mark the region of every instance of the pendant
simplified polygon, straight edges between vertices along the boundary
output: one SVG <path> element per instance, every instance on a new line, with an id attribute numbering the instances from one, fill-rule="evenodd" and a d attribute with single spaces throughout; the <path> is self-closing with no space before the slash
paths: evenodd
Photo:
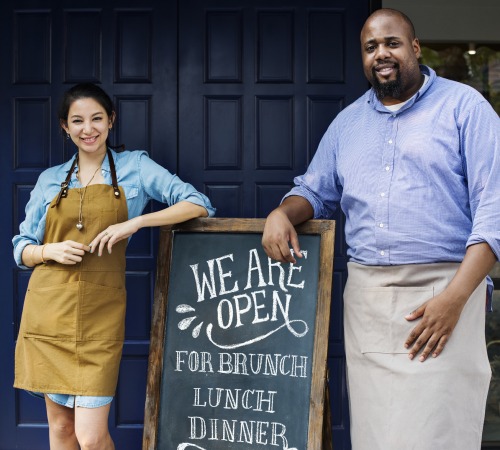
<path id="1" fill-rule="evenodd" d="M 80 231 L 83 229 L 83 225 L 81 221 L 79 221 L 76 225 L 77 230 Z"/>

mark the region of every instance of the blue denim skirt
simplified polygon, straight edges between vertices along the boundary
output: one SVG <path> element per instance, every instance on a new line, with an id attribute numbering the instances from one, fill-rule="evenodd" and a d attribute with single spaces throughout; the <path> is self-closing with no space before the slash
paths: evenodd
<path id="1" fill-rule="evenodd" d="M 112 396 L 88 396 L 61 394 L 44 394 L 52 401 L 60 405 L 70 408 L 78 407 L 89 408 L 96 408 L 104 406 L 112 402 L 113 398 Z M 45 395 L 41 393 L 26 391 L 32 395 L 43 399 Z"/>

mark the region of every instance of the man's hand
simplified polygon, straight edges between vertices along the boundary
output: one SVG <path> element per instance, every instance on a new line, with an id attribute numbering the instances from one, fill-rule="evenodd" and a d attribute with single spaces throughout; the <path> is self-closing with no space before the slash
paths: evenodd
<path id="1" fill-rule="evenodd" d="M 417 326 L 413 329 L 405 342 L 405 347 L 409 349 L 409 358 L 413 359 L 421 349 L 423 349 L 418 361 L 424 362 L 431 353 L 433 357 L 437 357 L 442 352 L 454 329 L 459 319 L 465 303 L 461 302 L 446 294 L 446 290 L 428 301 L 411 313 L 405 317 L 408 321 L 412 321 L 421 318 Z"/>
<path id="2" fill-rule="evenodd" d="M 451 282 L 444 291 L 427 302 L 405 317 L 409 321 L 422 318 L 418 325 L 413 329 L 405 343 L 405 347 L 409 349 L 409 358 L 413 359 L 422 348 L 423 350 L 418 360 L 423 361 L 432 353 L 432 357 L 437 357 L 443 350 L 452 333 L 469 298 L 492 268 L 496 261 L 496 257 L 488 243 L 482 242 L 468 247 L 464 258 Z"/>
<path id="3" fill-rule="evenodd" d="M 298 237 L 294 227 L 286 215 L 277 208 L 267 217 L 262 239 L 262 244 L 265 251 L 268 256 L 273 259 L 285 263 L 297 263 L 288 246 L 292 245 L 295 255 L 300 258 L 302 257 Z"/>
<path id="4" fill-rule="evenodd" d="M 312 206 L 305 198 L 298 196 L 289 196 L 283 201 L 281 205 L 269 214 L 264 229 L 262 240 L 263 247 L 267 255 L 271 258 L 284 263 L 297 263 L 290 249 L 291 244 L 294 254 L 300 258 L 302 257 L 298 237 L 296 232 L 294 226 L 307 220 L 312 218 L 314 213 Z"/>

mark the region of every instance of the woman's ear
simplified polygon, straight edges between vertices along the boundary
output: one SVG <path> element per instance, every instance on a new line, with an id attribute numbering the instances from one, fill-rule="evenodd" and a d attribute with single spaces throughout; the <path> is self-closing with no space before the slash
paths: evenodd
<path id="1" fill-rule="evenodd" d="M 109 129 L 111 129 L 114 124 L 116 117 L 116 113 L 113 111 L 109 119 Z"/>
<path id="2" fill-rule="evenodd" d="M 69 133 L 69 129 L 66 122 L 62 120 L 60 120 L 60 125 L 63 130 L 67 133 Z"/>

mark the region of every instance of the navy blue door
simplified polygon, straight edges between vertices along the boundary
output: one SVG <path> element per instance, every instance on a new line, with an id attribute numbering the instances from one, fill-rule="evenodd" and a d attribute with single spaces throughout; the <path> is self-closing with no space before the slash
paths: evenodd
<path id="1" fill-rule="evenodd" d="M 63 142 L 56 118 L 57 101 L 68 86 L 81 81 L 99 82 L 114 98 L 119 119 L 112 138 L 130 149 L 147 149 L 153 158 L 210 196 L 221 217 L 264 217 L 288 190 L 295 175 L 304 172 L 327 125 L 343 107 L 360 95 L 367 87 L 361 71 L 358 40 L 359 30 L 373 2 L 340 0 L 117 0 L 113 2 L 87 0 L 76 5 L 72 0 L 5 0 L 0 7 L 0 52 L 3 61 L 0 73 L 0 191 L 3 195 L 0 229 L 1 284 L 3 293 L 0 303 L 0 450 L 49 448 L 44 404 L 23 392 L 13 389 L 13 354 L 29 271 L 20 271 L 13 262 L 10 241 L 24 217 L 24 206 L 42 169 L 65 161 L 75 150 Z M 110 426 L 117 448 L 134 450 L 141 447 L 151 309 L 157 243 L 155 230 L 143 230 L 131 240 L 127 260 L 128 306 L 126 324 L 126 340 L 116 400 L 112 407 Z M 341 293 L 345 280 L 346 262 L 342 218 L 338 219 L 329 361 L 335 450 L 349 449 L 347 404 L 345 390 L 341 311 Z"/>
<path id="2" fill-rule="evenodd" d="M 324 132 L 337 113 L 368 88 L 361 68 L 359 34 L 362 25 L 369 12 L 369 2 L 342 0 L 269 1 L 265 0 L 183 0 L 179 8 L 179 170 L 201 184 L 218 209 L 218 215 L 228 217 L 266 217 L 292 185 L 293 177 L 304 172 Z M 343 217 L 339 214 L 337 218 L 334 279 L 328 360 L 329 366 L 334 450 L 350 449 L 348 410 L 346 392 L 342 320 L 342 294 L 346 279 L 346 248 L 343 236 Z"/>

